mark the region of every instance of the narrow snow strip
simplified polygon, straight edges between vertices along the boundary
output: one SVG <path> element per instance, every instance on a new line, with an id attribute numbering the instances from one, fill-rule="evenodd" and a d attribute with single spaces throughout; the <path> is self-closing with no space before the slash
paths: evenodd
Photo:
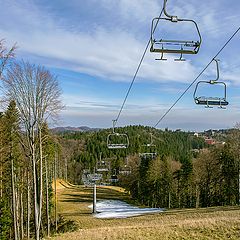
<path id="1" fill-rule="evenodd" d="M 164 211 L 164 209 L 158 208 L 141 208 L 128 204 L 125 202 L 117 200 L 105 200 L 103 201 L 97 202 L 96 209 L 97 207 L 97 214 L 93 215 L 97 218 L 125 218 L 129 217 L 138 216 L 146 214 L 158 213 Z M 92 205 L 90 205 L 89 208 L 92 208 Z"/>

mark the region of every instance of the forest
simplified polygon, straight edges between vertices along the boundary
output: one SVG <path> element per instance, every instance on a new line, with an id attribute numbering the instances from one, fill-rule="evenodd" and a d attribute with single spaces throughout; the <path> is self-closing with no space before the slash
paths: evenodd
<path id="1" fill-rule="evenodd" d="M 7 48 L 4 40 L 0 40 L 0 68 L 1 90 L 1 102 L 3 111 L 0 116 L 0 240 L 16 239 L 39 239 L 50 234 L 58 230 L 56 206 L 52 187 L 53 179 L 57 179 L 57 162 L 60 156 L 60 146 L 58 142 L 48 129 L 48 121 L 55 118 L 58 112 L 62 107 L 60 99 L 61 91 L 56 76 L 52 75 L 46 68 L 32 64 L 23 60 L 19 61 L 14 60 L 16 45 L 11 48 Z"/>
<path id="2" fill-rule="evenodd" d="M 95 132 L 67 132 L 59 134 L 62 150 L 65 153 L 67 161 L 67 180 L 76 184 L 82 184 L 82 176 L 84 169 L 92 173 L 97 170 L 99 163 L 103 163 L 108 166 L 108 174 L 105 178 L 105 182 L 112 183 L 111 178 L 116 175 L 118 180 L 114 183 L 125 188 L 131 195 L 134 200 L 139 204 L 155 207 L 174 208 L 182 208 L 219 206 L 239 204 L 239 140 L 240 132 L 237 127 L 228 131 L 227 134 L 222 134 L 215 137 L 218 139 L 225 139 L 214 145 L 210 145 L 206 144 L 203 136 L 196 137 L 192 132 L 171 131 L 167 129 L 162 130 L 141 126 L 129 126 L 116 129 L 120 133 L 128 133 L 130 145 L 127 149 L 107 149 L 107 137 L 111 130 L 102 130 Z M 151 140 L 152 135 L 152 146 L 148 144 Z"/>

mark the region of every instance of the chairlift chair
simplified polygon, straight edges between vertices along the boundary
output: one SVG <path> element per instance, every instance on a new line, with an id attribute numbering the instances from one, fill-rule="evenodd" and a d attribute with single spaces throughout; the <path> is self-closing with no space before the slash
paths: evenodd
<path id="1" fill-rule="evenodd" d="M 144 158 L 145 159 L 149 157 L 153 159 L 157 157 L 157 152 L 147 153 L 148 152 L 144 153 L 139 153 L 139 157 Z"/>
<path id="2" fill-rule="evenodd" d="M 109 182 L 113 183 L 117 183 L 119 181 L 117 175 L 111 175 L 111 179 L 110 177 Z"/>
<path id="3" fill-rule="evenodd" d="M 150 52 L 154 52 L 161 53 L 161 58 L 155 60 L 166 60 L 163 56 L 164 53 L 176 54 L 180 54 L 180 57 L 175 61 L 183 61 L 186 59 L 183 59 L 183 54 L 197 54 L 199 50 L 201 45 L 202 39 L 197 23 L 193 20 L 189 19 L 183 19 L 179 18 L 176 16 L 172 16 L 168 14 L 166 10 L 166 6 L 167 0 L 164 0 L 164 4 L 163 8 L 165 16 L 166 17 L 157 17 L 152 20 L 151 31 L 151 38 L 150 40 L 151 44 L 150 48 Z M 197 32 L 198 36 L 198 40 L 181 40 L 165 39 L 159 38 L 161 39 L 156 39 L 154 35 L 154 33 L 156 29 L 157 23 L 162 20 L 165 21 L 170 21 L 173 23 L 184 22 L 193 23 Z"/>
<path id="4" fill-rule="evenodd" d="M 112 133 L 108 134 L 107 139 L 107 145 L 108 149 L 124 149 L 128 148 L 129 144 L 129 139 L 127 134 L 123 133 L 117 133 L 115 132 L 115 128 L 116 120 L 113 120 L 113 124 Z M 116 142 L 118 143 L 114 142 L 113 141 L 114 138 L 120 139 L 124 139 L 125 142 L 124 143 Z"/>
<path id="5" fill-rule="evenodd" d="M 110 168 L 109 165 L 110 164 L 108 164 L 104 161 L 98 161 L 97 164 L 97 172 L 108 172 Z"/>
<path id="6" fill-rule="evenodd" d="M 102 152 L 100 152 L 100 154 L 99 158 L 96 163 L 96 171 L 99 172 L 108 172 L 110 168 L 110 162 L 103 160 L 102 159 Z"/>
<path id="7" fill-rule="evenodd" d="M 153 136 L 152 135 L 154 134 L 150 133 L 150 142 L 146 144 L 142 145 L 144 146 L 149 147 L 155 146 L 154 147 L 156 146 L 153 144 Z"/>
<path id="8" fill-rule="evenodd" d="M 220 108 L 224 108 L 225 105 L 226 107 L 229 103 L 226 99 L 226 84 L 223 82 L 219 82 L 211 83 L 207 81 L 199 81 L 196 86 L 194 94 L 194 100 L 196 104 L 200 105 L 204 105 L 209 108 L 212 106 L 219 106 Z M 211 97 L 201 96 L 197 97 L 196 94 L 197 89 L 200 83 L 201 85 L 202 83 L 213 84 L 219 84 L 223 85 L 224 89 L 224 93 L 223 97 Z"/>
<path id="9" fill-rule="evenodd" d="M 156 145 L 153 144 L 153 135 L 154 134 L 150 133 L 150 142 L 147 143 L 142 145 L 143 146 L 148 149 L 145 149 L 148 151 L 141 153 L 139 153 L 140 158 L 141 157 L 145 157 L 145 158 L 149 157 L 154 158 L 157 156 L 157 152 L 156 154 L 155 149 Z M 154 148 L 154 151 L 151 150 Z"/>
<path id="10" fill-rule="evenodd" d="M 123 175 L 127 175 L 131 174 L 132 170 L 131 172 L 131 167 L 126 165 L 122 166 L 124 167 L 120 167 L 119 172 L 119 174 Z"/>
<path id="11" fill-rule="evenodd" d="M 219 69 L 218 60 L 216 59 L 212 59 L 215 61 L 216 65 L 217 72 L 217 76 L 215 80 L 205 81 L 199 81 L 196 86 L 195 88 L 194 95 L 194 100 L 196 104 L 201 105 L 205 105 L 205 107 L 210 108 L 212 108 L 212 106 L 218 106 L 219 108 L 223 108 L 229 104 L 227 100 L 226 101 L 227 93 L 227 87 L 225 83 L 224 82 L 220 82 L 218 81 L 219 77 Z M 223 96 L 221 97 L 211 97 L 201 96 L 197 96 L 197 92 L 199 88 L 199 85 L 203 85 L 201 84 L 206 84 L 217 85 L 215 84 L 222 85 L 223 87 Z"/>
<path id="12" fill-rule="evenodd" d="M 127 175 L 131 174 L 132 170 L 131 172 L 131 168 L 128 163 L 128 157 L 126 157 L 125 165 L 121 167 L 120 166 L 119 173 L 119 174 L 123 175 Z"/>

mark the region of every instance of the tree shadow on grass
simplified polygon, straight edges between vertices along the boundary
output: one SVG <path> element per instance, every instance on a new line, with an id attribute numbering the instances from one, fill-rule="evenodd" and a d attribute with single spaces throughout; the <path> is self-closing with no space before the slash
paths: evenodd
<path id="1" fill-rule="evenodd" d="M 88 203 L 92 202 L 93 196 L 93 188 L 87 187 L 83 187 L 78 189 L 74 189 L 75 193 L 63 193 L 62 196 L 61 202 L 74 202 L 81 203 L 88 202 Z M 105 188 L 97 187 L 97 200 L 111 200 L 109 199 L 118 200 L 126 200 L 130 197 L 127 194 L 115 191 L 115 190 Z"/>

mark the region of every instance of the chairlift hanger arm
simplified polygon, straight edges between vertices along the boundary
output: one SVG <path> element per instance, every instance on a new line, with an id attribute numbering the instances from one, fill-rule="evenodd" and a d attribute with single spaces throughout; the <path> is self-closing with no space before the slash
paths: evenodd
<path id="1" fill-rule="evenodd" d="M 167 1 L 168 0 L 164 0 L 164 4 L 163 7 L 164 13 L 166 17 L 171 18 L 169 19 L 173 22 L 177 22 L 178 20 L 177 16 L 173 16 L 167 13 L 166 7 Z"/>
<path id="2" fill-rule="evenodd" d="M 154 134 L 150 133 L 150 142 L 149 146 L 155 146 L 153 143 L 153 135 Z"/>
<path id="3" fill-rule="evenodd" d="M 215 80 L 211 80 L 215 82 L 218 81 L 219 77 L 219 59 L 215 59 L 214 57 L 213 61 L 215 61 L 216 65 L 217 76 Z"/>
<path id="4" fill-rule="evenodd" d="M 112 131 L 112 133 L 115 133 L 115 128 L 117 120 L 113 119 L 115 120 L 112 120 L 113 124 Z"/>

